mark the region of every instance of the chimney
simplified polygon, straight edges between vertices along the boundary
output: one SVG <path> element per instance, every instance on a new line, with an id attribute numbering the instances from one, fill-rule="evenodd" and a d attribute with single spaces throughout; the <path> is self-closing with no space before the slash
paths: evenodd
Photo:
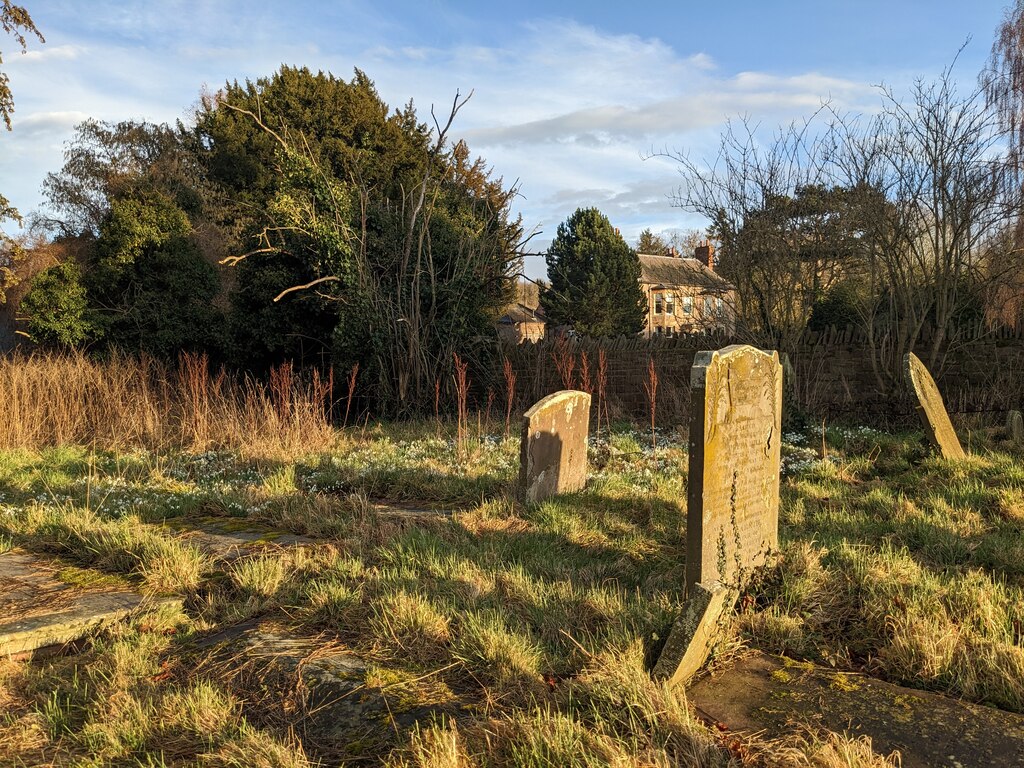
<path id="1" fill-rule="evenodd" d="M 695 248 L 695 258 L 700 261 L 706 264 L 709 269 L 713 271 L 715 266 L 714 247 L 709 240 L 704 240 L 703 243 Z"/>

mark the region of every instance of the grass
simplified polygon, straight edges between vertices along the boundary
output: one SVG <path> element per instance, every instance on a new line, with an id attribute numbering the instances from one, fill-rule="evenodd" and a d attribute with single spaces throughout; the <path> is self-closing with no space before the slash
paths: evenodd
<path id="1" fill-rule="evenodd" d="M 677 433 L 644 434 L 622 425 L 591 445 L 591 479 L 587 490 L 527 509 L 513 500 L 518 441 L 485 434 L 460 447 L 432 422 L 357 428 L 302 442 L 286 430 L 246 444 L 227 428 L 218 440 L 129 439 L 127 433 L 88 445 L 12 434 L 0 456 L 0 544 L 59 554 L 68 562 L 67 582 L 84 588 L 116 576 L 150 592 L 183 595 L 186 612 L 106 630 L 83 655 L 0 667 L 0 763 L 44 765 L 300 765 L 344 762 L 412 766 L 726 766 L 763 763 L 817 766 L 891 766 L 866 740 L 819 732 L 794 733 L 781 742 L 734 745 L 695 720 L 681 693 L 651 682 L 647 669 L 680 604 L 685 550 L 686 441 Z M 728 649 L 746 644 L 1024 713 L 1024 465 L 1021 450 L 974 431 L 974 456 L 958 464 L 931 458 L 916 434 L 891 435 L 863 428 L 827 429 L 827 461 L 818 458 L 819 435 L 786 434 L 779 553 L 740 605 Z M 295 681 L 281 687 L 257 669 L 243 673 L 212 652 L 209 637 L 259 618 L 327 653 L 337 647 L 368 664 L 352 701 L 383 698 L 389 711 L 341 740 L 317 738 L 308 691 Z M 318 540 L 308 551 L 269 546 L 256 555 L 221 563 L 183 540 L 180 532 L 213 519 L 232 524 L 264 523 Z M 375 506 L 380 499 L 452 513 L 408 518 Z"/>

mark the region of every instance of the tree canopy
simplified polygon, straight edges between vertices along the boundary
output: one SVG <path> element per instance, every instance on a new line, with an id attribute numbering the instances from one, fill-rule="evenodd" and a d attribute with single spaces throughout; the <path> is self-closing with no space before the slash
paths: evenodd
<path id="1" fill-rule="evenodd" d="M 570 325 L 579 333 L 591 336 L 607 336 L 640 333 L 645 326 L 646 302 L 639 282 L 641 271 L 637 255 L 612 226 L 607 217 L 595 208 L 580 208 L 560 225 L 546 255 L 549 285 L 544 291 L 541 300 L 551 326 Z"/>

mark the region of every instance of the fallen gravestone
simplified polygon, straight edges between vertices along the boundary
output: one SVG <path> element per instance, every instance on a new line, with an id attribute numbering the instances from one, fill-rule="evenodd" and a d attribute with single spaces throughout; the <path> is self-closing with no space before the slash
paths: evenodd
<path id="1" fill-rule="evenodd" d="M 1020 411 L 1013 410 L 1009 411 L 1006 423 L 1006 431 L 1008 439 L 1017 444 L 1024 444 L 1024 419 Z"/>
<path id="2" fill-rule="evenodd" d="M 79 568 L 55 559 L 37 556 L 18 549 L 0 553 L 0 658 L 30 655 L 42 650 L 65 645 L 81 639 L 110 623 L 122 620 L 139 611 L 147 610 L 166 603 L 180 604 L 180 600 L 166 599 L 154 601 L 147 600 L 121 578 Z"/>
<path id="3" fill-rule="evenodd" d="M 687 698 L 703 719 L 730 733 L 755 735 L 762 740 L 780 738 L 805 728 L 870 736 L 875 753 L 900 752 L 903 768 L 995 768 L 1024 765 L 1024 716 L 882 681 L 867 675 L 845 672 L 754 651 L 686 690 Z"/>
<path id="4" fill-rule="evenodd" d="M 932 377 L 922 362 L 912 353 L 907 353 L 904 358 L 905 375 L 917 399 L 917 408 L 929 439 L 937 449 L 943 458 L 952 459 L 964 458 L 965 454 L 951 423 L 940 393 Z"/>
<path id="5" fill-rule="evenodd" d="M 176 535 L 183 541 L 217 560 L 229 562 L 241 557 L 257 554 L 268 549 L 288 549 L 313 545 L 317 542 L 311 538 L 275 529 L 256 521 L 245 518 L 208 517 L 173 517 L 164 521 L 162 528 Z"/>
<path id="6" fill-rule="evenodd" d="M 763 563 L 768 552 L 777 546 L 780 472 L 782 371 L 777 352 L 767 353 L 745 345 L 733 345 L 718 351 L 697 353 L 691 373 L 691 404 L 687 514 L 686 605 L 682 615 L 673 626 L 653 672 L 655 677 L 675 683 L 685 682 L 703 664 L 717 640 L 719 624 L 734 605 L 738 592 L 754 568 Z"/>
<path id="7" fill-rule="evenodd" d="M 523 415 L 519 488 L 521 498 L 528 503 L 539 503 L 556 494 L 581 490 L 586 483 L 587 469 L 587 443 L 591 397 L 586 392 L 563 390 L 543 398 Z"/>
<path id="8" fill-rule="evenodd" d="M 252 620 L 199 641 L 197 649 L 214 649 L 211 655 L 224 678 L 233 678 L 239 688 L 255 685 L 261 695 L 281 707 L 281 714 L 310 754 L 331 759 L 329 764 L 370 761 L 391 750 L 402 735 L 425 724 L 456 718 L 469 707 L 443 683 L 429 676 L 409 675 L 368 662 L 329 637 L 296 635 L 295 628 Z M 260 696 L 246 697 L 256 702 Z"/>

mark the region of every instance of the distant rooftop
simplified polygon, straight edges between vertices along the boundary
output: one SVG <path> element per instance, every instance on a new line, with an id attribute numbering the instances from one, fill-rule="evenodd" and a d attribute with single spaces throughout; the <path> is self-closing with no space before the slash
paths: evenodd
<path id="1" fill-rule="evenodd" d="M 545 322 L 545 316 L 542 308 L 533 309 L 521 303 L 518 303 L 513 306 L 499 319 L 499 323 L 505 325 L 527 322 Z"/>
<path id="2" fill-rule="evenodd" d="M 661 285 L 666 287 L 677 286 L 694 286 L 708 291 L 723 292 L 733 290 L 734 286 L 697 259 L 690 257 L 666 256 L 647 254 L 638 254 L 642 272 L 640 282 L 654 286 Z"/>

